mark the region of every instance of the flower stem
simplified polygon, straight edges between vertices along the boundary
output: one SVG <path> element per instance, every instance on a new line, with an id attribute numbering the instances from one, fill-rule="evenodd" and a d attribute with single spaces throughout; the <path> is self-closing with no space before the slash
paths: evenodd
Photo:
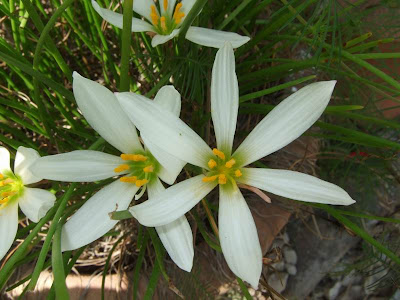
<path id="1" fill-rule="evenodd" d="M 205 199 L 203 197 L 202 201 L 201 201 L 206 213 L 209 220 L 211 226 L 216 236 L 219 238 L 219 231 L 217 225 L 209 207 Z"/>
<path id="2" fill-rule="evenodd" d="M 129 91 L 130 84 L 129 75 L 129 63 L 131 40 L 131 31 L 133 12 L 133 0 L 125 0 L 123 4 L 123 28 L 122 35 L 121 58 L 120 82 L 120 92 Z"/>

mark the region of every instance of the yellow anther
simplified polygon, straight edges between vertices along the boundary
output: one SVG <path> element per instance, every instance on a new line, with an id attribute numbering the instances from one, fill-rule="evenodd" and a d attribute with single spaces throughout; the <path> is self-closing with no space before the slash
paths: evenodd
<path id="1" fill-rule="evenodd" d="M 238 168 L 235 172 L 235 176 L 237 177 L 241 177 L 242 175 L 242 173 Z"/>
<path id="2" fill-rule="evenodd" d="M 11 196 L 16 194 L 16 192 L 10 191 L 8 192 L 2 192 L 1 195 L 2 197 L 6 197 Z"/>
<path id="3" fill-rule="evenodd" d="M 0 204 L 4 204 L 8 202 L 9 200 L 9 199 L 7 196 L 6 198 L 0 199 Z"/>
<path id="4" fill-rule="evenodd" d="M 123 164 L 114 169 L 114 172 L 118 172 L 116 173 L 120 172 L 125 171 L 130 169 L 130 166 L 126 164 Z"/>
<path id="5" fill-rule="evenodd" d="M 141 161 L 146 161 L 147 159 L 147 157 L 143 155 L 139 154 L 121 154 L 120 157 L 124 160 Z"/>
<path id="6" fill-rule="evenodd" d="M 210 169 L 213 169 L 216 165 L 217 167 L 217 164 L 215 160 L 211 159 L 208 161 L 208 165 Z"/>
<path id="7" fill-rule="evenodd" d="M 215 148 L 212 150 L 214 154 L 215 155 L 220 158 L 220 159 L 225 160 L 225 154 L 221 151 L 216 148 Z"/>
<path id="8" fill-rule="evenodd" d="M 226 184 L 227 180 L 226 175 L 224 174 L 220 174 L 218 178 L 218 183 L 221 184 Z"/>
<path id="9" fill-rule="evenodd" d="M 168 0 L 165 0 L 163 1 L 164 11 L 167 11 L 168 5 Z"/>
<path id="10" fill-rule="evenodd" d="M 121 177 L 120 180 L 122 182 L 130 183 L 134 183 L 137 182 L 137 177 L 135 176 L 131 176 L 129 177 Z"/>
<path id="11" fill-rule="evenodd" d="M 4 177 L 4 175 L 0 173 L 0 179 L 3 179 Z"/>
<path id="12" fill-rule="evenodd" d="M 137 187 L 140 187 L 148 183 L 149 181 L 146 179 L 142 179 L 144 180 L 137 180 L 136 183 L 135 183 Z"/>
<path id="13" fill-rule="evenodd" d="M 153 25 L 158 26 L 159 17 L 155 5 L 151 5 L 151 10 L 150 17 L 152 21 Z"/>
<path id="14" fill-rule="evenodd" d="M 166 31 L 167 30 L 166 23 L 166 19 L 163 15 L 160 19 L 161 25 L 162 30 Z"/>
<path id="15" fill-rule="evenodd" d="M 208 176 L 207 178 L 207 176 L 202 179 L 203 182 L 211 182 L 216 180 L 218 176 L 219 175 L 216 175 L 212 176 Z"/>
<path id="16" fill-rule="evenodd" d="M 145 173 L 150 173 L 154 171 L 154 167 L 152 165 L 148 165 L 150 166 L 146 166 L 144 169 L 143 167 L 143 170 Z"/>
<path id="17" fill-rule="evenodd" d="M 232 168 L 232 166 L 236 163 L 235 159 L 230 159 L 229 161 L 225 163 L 225 167 L 228 168 Z"/>
<path id="18" fill-rule="evenodd" d="M 184 16 L 185 16 L 185 13 L 181 12 L 180 9 L 182 8 L 182 4 L 181 2 L 177 4 L 175 9 L 173 17 L 175 24 L 179 24 Z"/>

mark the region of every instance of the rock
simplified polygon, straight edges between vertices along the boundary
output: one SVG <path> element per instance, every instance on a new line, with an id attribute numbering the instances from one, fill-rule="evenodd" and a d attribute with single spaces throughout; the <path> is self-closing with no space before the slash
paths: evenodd
<path id="1" fill-rule="evenodd" d="M 289 274 L 285 273 L 280 273 L 279 275 L 275 272 L 268 277 L 268 284 L 275 290 L 279 293 L 283 292 L 284 291 L 286 287 Z"/>
<path id="2" fill-rule="evenodd" d="M 336 282 L 334 286 L 328 291 L 328 296 L 329 300 L 335 300 L 339 294 L 341 290 L 342 287 L 342 283 L 340 282 Z"/>
<path id="3" fill-rule="evenodd" d="M 285 269 L 285 263 L 282 259 L 282 261 L 275 263 L 271 264 L 272 267 L 277 271 L 284 271 Z"/>
<path id="4" fill-rule="evenodd" d="M 400 300 L 400 290 L 397 290 L 395 294 L 389 299 L 391 300 Z"/>
<path id="5" fill-rule="evenodd" d="M 297 270 L 296 266 L 289 264 L 287 266 L 286 264 L 286 269 L 289 274 L 292 275 L 296 275 L 297 271 Z"/>
<path id="6" fill-rule="evenodd" d="M 281 237 L 285 244 L 289 244 L 290 238 L 289 240 L 289 235 L 285 232 L 286 233 L 282 234 L 282 237 Z"/>
<path id="7" fill-rule="evenodd" d="M 290 264 L 295 265 L 296 265 L 297 261 L 297 256 L 296 252 L 292 249 L 286 247 L 283 249 L 283 253 L 285 261 Z"/>

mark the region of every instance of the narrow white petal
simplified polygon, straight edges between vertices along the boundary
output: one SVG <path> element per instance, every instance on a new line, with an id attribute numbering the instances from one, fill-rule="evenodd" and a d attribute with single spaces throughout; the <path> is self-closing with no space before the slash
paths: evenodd
<path id="1" fill-rule="evenodd" d="M 18 226 L 18 202 L 14 201 L 0 210 L 0 261 L 4 257 L 12 245 L 17 232 Z"/>
<path id="2" fill-rule="evenodd" d="M 235 71 L 235 59 L 233 50 L 230 43 L 225 43 L 224 47 L 217 52 L 212 71 L 211 92 L 211 111 L 217 144 L 217 148 L 223 151 L 229 155 L 231 154 L 236 126 L 239 102 L 238 86 L 237 77 Z"/>
<path id="3" fill-rule="evenodd" d="M 141 15 L 147 19 L 151 22 L 150 14 L 151 12 L 151 7 L 153 4 L 156 8 L 157 13 L 158 11 L 158 9 L 153 0 L 134 0 L 133 3 L 133 10 L 137 13 Z"/>
<path id="4" fill-rule="evenodd" d="M 160 163 L 161 167 L 157 175 L 165 182 L 171 185 L 174 183 L 177 177 L 180 173 L 186 163 L 183 161 L 165 151 L 160 147 L 150 141 L 147 137 L 145 131 L 141 136 L 145 145 L 149 149 L 151 153 L 157 160 Z"/>
<path id="5" fill-rule="evenodd" d="M 161 88 L 158 92 L 156 96 L 153 100 L 155 104 L 159 105 L 160 108 L 169 111 L 178 117 L 179 117 L 181 109 L 181 98 L 180 94 L 172 85 L 168 85 Z"/>
<path id="6" fill-rule="evenodd" d="M 167 15 L 171 18 L 172 18 L 176 2 L 176 0 L 160 0 L 161 12 L 162 15 Z M 167 8 L 165 11 L 164 6 L 165 2 L 167 4 Z"/>
<path id="7" fill-rule="evenodd" d="M 239 178 L 238 180 L 248 185 L 253 186 L 271 193 L 288 198 L 301 201 L 319 203 L 341 205 L 349 205 L 355 202 L 348 194 L 345 190 L 334 184 L 322 180 L 313 176 L 294 171 L 257 168 L 245 168 L 243 171 L 243 177 Z"/>
<path id="8" fill-rule="evenodd" d="M 43 179 L 42 178 L 34 176 L 28 168 L 40 157 L 39 153 L 35 150 L 30 148 L 26 148 L 22 146 L 20 146 L 17 151 L 14 166 L 14 173 L 19 175 L 21 177 L 24 184 L 25 185 L 38 182 Z"/>
<path id="9" fill-rule="evenodd" d="M 106 88 L 99 84 L 83 77 L 76 72 L 73 72 L 73 90 L 75 98 L 79 107 L 89 124 L 109 143 L 124 153 L 130 153 L 142 150 L 137 134 L 136 129 L 132 123 L 122 110 L 114 94 Z"/>
<path id="10" fill-rule="evenodd" d="M 230 190 L 226 188 L 220 188 L 219 221 L 218 219 L 221 248 L 228 265 L 234 274 L 251 284 L 256 290 L 257 288 L 262 268 L 262 254 L 256 227 L 251 213 L 239 189 L 235 186 L 234 190 Z"/>
<path id="11" fill-rule="evenodd" d="M 122 29 L 123 27 L 123 14 L 117 13 L 111 10 L 102 8 L 99 5 L 95 0 L 92 0 L 92 5 L 93 7 L 100 16 L 109 23 L 117 27 Z M 131 31 L 134 32 L 143 32 L 147 31 L 154 32 L 153 26 L 147 22 L 140 19 L 134 18 L 132 18 L 132 26 Z"/>
<path id="12" fill-rule="evenodd" d="M 165 190 L 165 191 L 157 196 L 153 197 L 141 204 L 133 206 L 130 211 L 135 218 L 143 225 L 152 227 L 165 225 L 176 220 L 182 216 L 192 208 L 216 186 L 216 182 L 203 182 L 204 175 L 199 175 L 174 185 Z"/>
<path id="13" fill-rule="evenodd" d="M 196 1 L 197 0 L 183 0 L 181 1 L 182 5 L 181 12 L 182 12 L 187 16 L 189 12 L 192 8 Z"/>
<path id="14" fill-rule="evenodd" d="M 179 34 L 179 29 L 175 29 L 168 35 L 162 35 L 158 34 L 153 37 L 151 43 L 152 47 L 155 47 L 168 41 L 172 39 Z"/>
<path id="15" fill-rule="evenodd" d="M 317 121 L 325 109 L 329 101 L 335 85 L 337 81 L 324 81 L 310 84 L 291 95 L 274 108 L 251 132 L 236 151 L 234 155 L 239 157 L 243 166 L 247 165 L 280 149 L 299 137 Z"/>
<path id="16" fill-rule="evenodd" d="M 163 226 L 156 227 L 156 230 L 164 246 L 172 260 L 182 269 L 188 272 L 192 269 L 194 253 L 192 232 L 189 223 L 184 215 L 173 222 Z M 160 181 L 158 179 L 148 185 L 149 198 L 154 198 L 165 190 Z M 168 201 L 165 199 L 159 199 L 162 201 Z"/>
<path id="17" fill-rule="evenodd" d="M 0 147 L 0 173 L 2 173 L 5 171 L 10 171 L 10 155 L 9 151 L 5 148 L 4 147 Z"/>
<path id="18" fill-rule="evenodd" d="M 25 188 L 24 193 L 20 199 L 19 197 L 19 204 L 22 211 L 30 220 L 36 223 L 43 217 L 45 216 L 49 209 L 53 206 L 56 199 L 55 195 L 50 192 L 46 190 L 35 188 Z"/>
<path id="19" fill-rule="evenodd" d="M 124 162 L 120 157 L 97 151 L 87 150 L 78 150 L 67 153 L 42 157 L 35 161 L 35 163 L 30 167 L 30 171 L 37 177 L 53 180 L 73 182 L 89 182 L 96 181 L 112 177 L 120 174 L 124 174 L 124 172 L 118 173 L 113 172 L 115 168 L 124 163 Z"/>
<path id="20" fill-rule="evenodd" d="M 138 189 L 135 184 L 125 183 L 117 180 L 102 189 L 85 202 L 81 208 L 69 219 L 63 227 L 62 234 L 62 251 L 73 250 L 79 248 L 92 242 L 101 237 L 110 230 L 111 230 L 118 221 L 112 220 L 109 216 L 109 212 L 126 210 Z"/>
<path id="21" fill-rule="evenodd" d="M 197 44 L 202 45 L 208 47 L 218 48 L 222 48 L 226 42 L 230 42 L 233 48 L 237 48 L 248 42 L 250 38 L 246 36 L 242 36 L 236 33 L 204 28 L 199 27 L 191 26 L 188 30 L 185 38 Z"/>
<path id="22" fill-rule="evenodd" d="M 142 135 L 170 154 L 182 160 L 201 167 L 208 168 L 207 164 L 209 157 L 213 156 L 211 149 L 208 146 L 192 129 L 181 120 L 172 114 L 164 110 L 160 110 L 158 106 L 150 101 L 143 100 L 141 97 L 132 93 L 118 93 L 117 97 L 120 102 L 122 107 L 132 121 L 138 128 Z"/>

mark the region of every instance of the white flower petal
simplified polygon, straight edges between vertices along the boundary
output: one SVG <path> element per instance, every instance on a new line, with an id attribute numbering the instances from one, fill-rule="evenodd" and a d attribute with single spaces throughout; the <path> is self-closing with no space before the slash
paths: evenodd
<path id="1" fill-rule="evenodd" d="M 22 211 L 30 220 L 36 223 L 43 217 L 45 216 L 49 209 L 53 206 L 56 199 L 55 195 L 50 192 L 46 190 L 35 188 L 25 188 L 24 192 L 21 198 L 19 198 L 19 204 Z"/>
<path id="2" fill-rule="evenodd" d="M 90 125 L 109 143 L 124 153 L 130 153 L 142 150 L 137 134 L 136 129 L 132 123 L 122 110 L 114 94 L 106 88 L 99 84 L 83 77 L 76 72 L 73 72 L 73 92 L 78 105 L 84 116 Z"/>
<path id="3" fill-rule="evenodd" d="M 177 177 L 180 173 L 186 162 L 183 161 L 171 155 L 155 144 L 151 142 L 147 137 L 145 132 L 141 136 L 145 145 L 149 149 L 151 153 L 156 159 L 160 163 L 161 167 L 157 175 L 165 182 L 171 185 L 174 183 Z"/>
<path id="4" fill-rule="evenodd" d="M 132 121 L 138 128 L 142 135 L 170 154 L 182 160 L 201 167 L 208 168 L 207 164 L 209 157 L 213 156 L 212 151 L 204 141 L 187 125 L 181 120 L 172 114 L 164 110 L 160 110 L 158 106 L 150 101 L 146 101 L 132 93 L 118 93 L 117 97 L 120 102 L 122 107 Z"/>
<path id="5" fill-rule="evenodd" d="M 18 226 L 18 203 L 19 202 L 15 201 L 0 209 L 0 261 L 4 257 L 12 245 L 17 232 Z"/>
<path id="6" fill-rule="evenodd" d="M 143 203 L 132 207 L 129 209 L 133 216 L 143 225 L 152 227 L 165 225 L 174 221 L 182 216 L 192 208 L 215 187 L 217 183 L 213 182 L 203 182 L 204 175 L 198 175 L 198 176 L 188 179 L 172 186 L 167 189 L 162 193 L 155 197 L 151 198 Z"/>
<path id="7" fill-rule="evenodd" d="M 286 170 L 280 170 L 257 168 L 245 168 L 243 171 L 243 176 L 237 180 L 248 185 L 253 186 L 271 193 L 288 198 L 308 202 L 342 205 L 349 205 L 355 202 L 348 194 L 348 193 L 338 186 L 309 175 L 298 172 Z"/>
<path id="8" fill-rule="evenodd" d="M 187 16 L 189 12 L 192 8 L 196 1 L 197 0 L 183 0 L 181 1 L 182 5 L 181 10 L 179 10 L 185 14 L 185 18 Z"/>
<path id="9" fill-rule="evenodd" d="M 109 217 L 109 213 L 116 211 L 126 210 L 138 189 L 135 184 L 126 183 L 116 180 L 116 181 L 103 188 L 84 203 L 82 207 L 67 221 L 62 230 L 62 251 L 74 250 L 90 243 L 101 237 L 110 230 L 111 230 L 118 221 L 113 220 Z"/>
<path id="10" fill-rule="evenodd" d="M 158 8 L 152 0 L 134 0 L 133 3 L 133 10 L 137 13 L 141 15 L 147 19 L 151 22 L 151 16 L 150 18 L 151 11 L 151 7 L 153 4 L 156 8 L 157 14 L 158 12 Z"/>
<path id="11" fill-rule="evenodd" d="M 159 105 L 160 108 L 168 111 L 179 117 L 181 109 L 181 98 L 180 94 L 172 85 L 168 85 L 161 88 L 158 92 L 156 96 L 153 100 L 155 104 Z"/>
<path id="12" fill-rule="evenodd" d="M 122 29 L 123 27 L 123 14 L 117 13 L 111 10 L 102 8 L 99 5 L 95 0 L 92 0 L 92 5 L 93 7 L 100 16 L 109 23 L 117 27 Z M 132 18 L 132 26 L 131 31 L 134 32 L 144 32 L 146 31 L 155 32 L 153 26 L 147 22 L 136 18 Z"/>
<path id="13" fill-rule="evenodd" d="M 278 105 L 256 126 L 239 147 L 234 154 L 240 157 L 241 165 L 245 166 L 280 149 L 299 137 L 317 121 L 325 109 L 329 101 L 335 85 L 337 81 L 323 81 L 310 84 L 304 87 L 284 100 Z"/>
<path id="14" fill-rule="evenodd" d="M 24 185 L 38 182 L 43 179 L 33 175 L 29 168 L 40 156 L 36 150 L 30 148 L 26 148 L 22 146 L 20 146 L 17 151 L 14 166 L 14 173 L 19 175 L 22 179 Z"/>
<path id="15" fill-rule="evenodd" d="M 220 187 L 219 217 L 218 221 L 219 225 L 219 232 L 221 248 L 228 265 L 234 274 L 251 284 L 256 290 L 261 273 L 262 267 L 262 254 L 256 227 L 251 212 L 240 191 L 235 184 L 233 191 L 224 187 Z"/>
<path id="16" fill-rule="evenodd" d="M 160 0 L 161 12 L 162 15 L 168 15 L 171 19 L 173 15 L 176 2 L 176 0 Z M 167 4 L 167 8 L 165 11 L 164 5 Z"/>
<path id="17" fill-rule="evenodd" d="M 188 30 L 185 37 L 189 40 L 197 44 L 202 45 L 208 47 L 218 48 L 222 48 L 226 42 L 230 42 L 233 48 L 237 48 L 248 42 L 250 38 L 246 36 L 242 36 L 236 33 L 217 30 L 192 26 Z"/>
<path id="18" fill-rule="evenodd" d="M 176 265 L 185 271 L 190 272 L 192 268 L 194 253 L 192 232 L 189 223 L 184 215 L 173 222 L 163 226 L 156 227 L 156 230 L 163 244 L 169 255 Z M 152 198 L 163 192 L 165 189 L 158 179 L 148 185 L 149 198 Z M 165 199 L 161 199 L 161 201 L 168 201 Z"/>
<path id="19" fill-rule="evenodd" d="M 117 173 L 113 172 L 115 168 L 124 163 L 124 162 L 120 157 L 93 150 L 78 150 L 67 153 L 42 157 L 35 161 L 35 163 L 30 167 L 30 171 L 36 176 L 47 179 L 53 180 L 73 182 L 89 182 L 96 181 L 112 177 L 117 175 L 124 174 L 124 172 Z"/>
<path id="20" fill-rule="evenodd" d="M 5 148 L 4 147 L 0 147 L 0 173 L 2 173 L 5 171 L 10 171 L 10 155 L 9 151 Z"/>
<path id="21" fill-rule="evenodd" d="M 152 38 L 152 42 L 151 43 L 152 47 L 155 47 L 168 41 L 172 39 L 179 34 L 179 29 L 175 29 L 168 35 L 163 35 L 157 34 Z"/>
<path id="22" fill-rule="evenodd" d="M 211 111 L 217 144 L 217 148 L 230 155 L 232 150 L 234 135 L 235 134 L 237 118 L 239 102 L 238 84 L 235 69 L 235 59 L 233 50 L 230 43 L 225 43 L 224 47 L 217 52 L 212 71 L 211 92 Z"/>

